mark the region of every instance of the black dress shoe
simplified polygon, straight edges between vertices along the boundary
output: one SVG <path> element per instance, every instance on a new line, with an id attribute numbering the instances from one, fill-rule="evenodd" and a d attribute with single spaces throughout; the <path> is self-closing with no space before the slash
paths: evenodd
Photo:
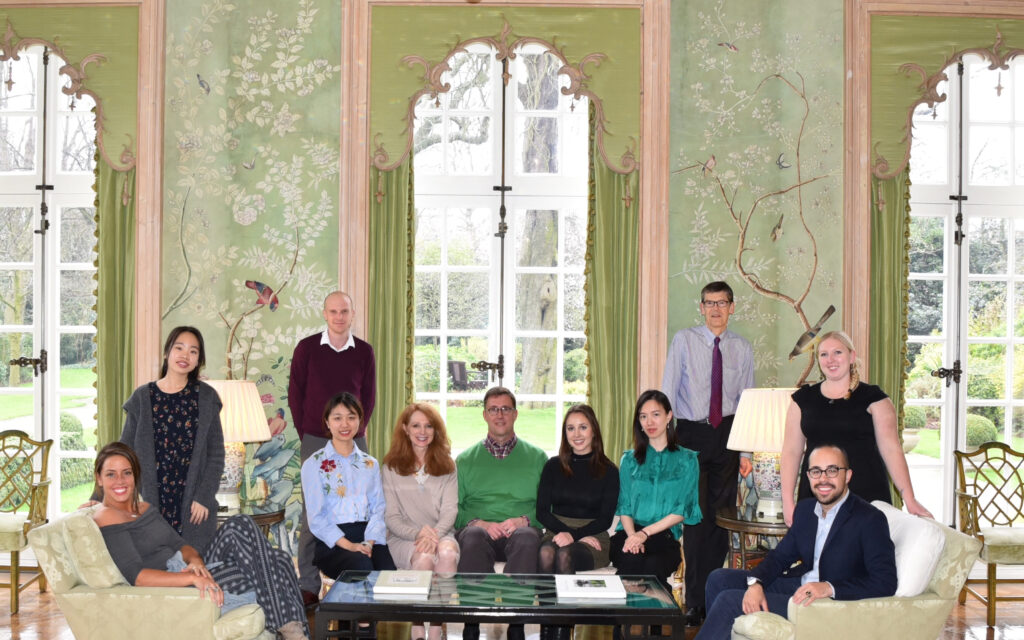
<path id="1" fill-rule="evenodd" d="M 686 612 L 686 627 L 696 627 L 701 625 L 704 621 L 706 617 L 706 611 L 704 607 L 691 607 Z"/>
<path id="2" fill-rule="evenodd" d="M 479 624 L 473 623 L 466 623 L 464 627 L 462 635 L 463 640 L 479 640 L 480 634 L 480 629 Z"/>
<path id="3" fill-rule="evenodd" d="M 510 624 L 507 629 L 506 638 L 508 640 L 525 640 L 524 624 Z"/>

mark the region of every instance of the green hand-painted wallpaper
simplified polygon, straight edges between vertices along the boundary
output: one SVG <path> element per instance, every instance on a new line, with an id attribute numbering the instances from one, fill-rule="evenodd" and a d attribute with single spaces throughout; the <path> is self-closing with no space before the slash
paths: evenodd
<path id="1" fill-rule="evenodd" d="M 671 133 L 672 173 L 670 177 L 669 340 L 679 329 L 702 322 L 697 306 L 700 290 L 708 281 L 724 279 L 734 288 L 737 304 L 731 327 L 753 343 L 758 386 L 794 385 L 805 373 L 816 379 L 812 349 L 789 358 L 803 332 L 815 327 L 833 305 L 837 310 L 824 320 L 822 331 L 839 329 L 842 315 L 843 3 L 839 0 L 811 3 L 720 0 L 712 3 L 672 2 L 672 44 Z"/>
<path id="2" fill-rule="evenodd" d="M 338 163 L 340 90 L 339 73 L 341 17 L 339 4 L 306 0 L 288 4 L 268 0 L 231 3 L 220 0 L 184 0 L 169 7 L 167 19 L 162 292 L 162 321 L 164 332 L 179 324 L 194 324 L 204 333 L 207 353 L 206 375 L 211 378 L 247 378 L 257 382 L 274 438 L 264 444 L 249 446 L 248 464 L 255 480 L 249 490 L 275 508 L 286 508 L 286 517 L 276 537 L 291 544 L 298 522 L 300 492 L 297 441 L 287 409 L 288 368 L 296 341 L 322 328 L 322 298 L 335 287 L 337 268 Z"/>

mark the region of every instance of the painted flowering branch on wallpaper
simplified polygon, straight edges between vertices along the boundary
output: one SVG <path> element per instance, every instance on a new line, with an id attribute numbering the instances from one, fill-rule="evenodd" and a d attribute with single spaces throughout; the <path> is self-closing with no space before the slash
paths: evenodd
<path id="1" fill-rule="evenodd" d="M 702 139 L 680 151 L 681 167 L 672 173 L 686 176 L 685 193 L 698 201 L 692 224 L 691 256 L 679 275 L 695 283 L 735 276 L 770 305 L 751 303 L 746 320 L 764 329 L 778 324 L 780 314 L 791 314 L 801 327 L 783 353 L 765 353 L 766 345 L 755 340 L 756 361 L 777 364 L 808 354 L 798 379 L 802 384 L 814 367 L 813 339 L 836 309 L 812 295 L 820 278 L 819 239 L 834 215 L 831 197 L 836 175 L 827 156 L 834 151 L 833 130 L 839 112 L 821 89 L 809 89 L 808 79 L 795 63 L 802 37 L 789 35 L 782 53 L 770 54 L 759 45 L 761 24 L 727 20 L 723 1 L 709 14 L 697 14 L 708 37 L 692 43 L 687 54 L 699 61 L 699 77 L 687 87 L 694 109 L 706 119 Z M 826 288 L 833 289 L 836 277 L 826 272 Z M 721 260 L 719 248 L 732 252 L 729 260 Z"/>
<path id="2" fill-rule="evenodd" d="M 281 373 L 268 368 L 279 353 L 290 354 L 291 346 L 316 326 L 300 322 L 317 318 L 323 294 L 333 285 L 326 269 L 307 259 L 310 249 L 316 246 L 334 213 L 338 159 L 335 144 L 302 135 L 306 97 L 333 78 L 339 69 L 324 58 L 307 59 L 303 53 L 317 12 L 310 0 L 298 3 L 291 17 L 268 11 L 247 17 L 247 39 L 222 54 L 212 40 L 238 18 L 235 4 L 207 1 L 178 39 L 169 33 L 168 51 L 174 65 L 168 88 L 168 110 L 176 117 L 167 137 L 173 140 L 178 178 L 168 192 L 169 227 L 176 227 L 177 250 L 166 270 L 178 285 L 163 313 L 164 319 L 175 313 L 212 320 L 225 331 L 223 375 L 229 379 Z M 274 384 L 283 390 L 286 379 Z"/>
<path id="3" fill-rule="evenodd" d="M 323 295 L 336 287 L 337 231 L 332 222 L 337 214 L 339 67 L 337 32 L 341 8 L 307 0 L 291 3 L 257 0 L 234 4 L 220 0 L 178 0 L 168 16 L 166 109 L 165 124 L 163 314 L 165 327 L 183 323 L 199 325 L 207 342 L 209 377 L 253 379 L 259 388 L 273 438 L 248 449 L 244 495 L 257 511 L 285 510 L 284 520 L 272 529 L 278 545 L 294 554 L 301 512 L 298 443 L 294 429 L 288 429 L 287 385 L 291 354 L 297 341 L 320 328 Z"/>

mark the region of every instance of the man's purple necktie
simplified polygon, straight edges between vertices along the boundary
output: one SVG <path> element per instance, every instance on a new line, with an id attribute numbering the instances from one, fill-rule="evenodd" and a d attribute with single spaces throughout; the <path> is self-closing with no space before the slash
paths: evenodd
<path id="1" fill-rule="evenodd" d="M 709 411 L 709 421 L 712 426 L 717 428 L 720 424 L 722 420 L 722 393 L 723 371 L 722 355 L 719 345 L 720 341 L 720 337 L 715 337 L 712 358 L 711 389 L 711 395 Z"/>

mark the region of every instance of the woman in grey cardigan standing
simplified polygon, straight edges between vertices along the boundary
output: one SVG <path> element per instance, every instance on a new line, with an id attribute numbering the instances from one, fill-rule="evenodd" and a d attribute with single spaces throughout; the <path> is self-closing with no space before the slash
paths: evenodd
<path id="1" fill-rule="evenodd" d="M 164 346 L 164 357 L 159 380 L 138 387 L 124 405 L 126 419 L 120 441 L 132 447 L 137 453 L 145 473 L 142 480 L 141 492 L 145 500 L 157 506 L 164 519 L 194 548 L 204 551 L 215 533 L 217 508 L 216 496 L 224 464 L 223 435 L 220 420 L 221 401 L 215 390 L 197 378 L 205 362 L 204 341 L 198 329 L 181 325 L 170 332 Z"/>

